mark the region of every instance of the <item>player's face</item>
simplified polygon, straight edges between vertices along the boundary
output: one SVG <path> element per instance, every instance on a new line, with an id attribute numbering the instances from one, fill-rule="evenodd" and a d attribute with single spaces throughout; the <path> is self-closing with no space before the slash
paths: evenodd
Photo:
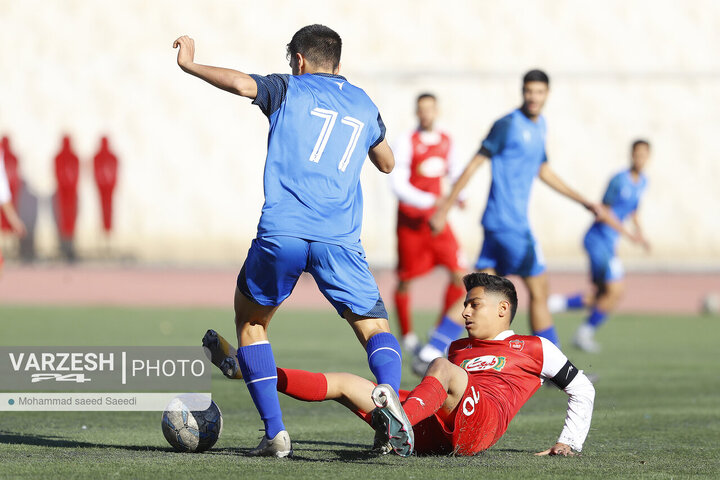
<path id="1" fill-rule="evenodd" d="M 541 113 L 549 92 L 548 84 L 538 81 L 531 81 L 523 84 L 523 108 L 528 115 L 532 117 L 536 117 Z"/>
<path id="2" fill-rule="evenodd" d="M 482 340 L 491 339 L 507 328 L 506 322 L 500 315 L 501 310 L 505 310 L 501 302 L 507 303 L 507 301 L 493 293 L 486 293 L 483 287 L 475 287 L 469 291 L 466 297 L 465 306 L 462 314 L 469 337 Z"/>
<path id="3" fill-rule="evenodd" d="M 436 100 L 430 97 L 425 97 L 418 101 L 416 113 L 419 123 L 420 128 L 423 130 L 431 130 L 437 115 L 437 107 Z"/>
<path id="4" fill-rule="evenodd" d="M 648 146 L 644 144 L 638 144 L 634 149 L 631 155 L 632 161 L 632 169 L 639 173 L 642 172 L 646 165 L 650 157 L 650 151 Z"/>

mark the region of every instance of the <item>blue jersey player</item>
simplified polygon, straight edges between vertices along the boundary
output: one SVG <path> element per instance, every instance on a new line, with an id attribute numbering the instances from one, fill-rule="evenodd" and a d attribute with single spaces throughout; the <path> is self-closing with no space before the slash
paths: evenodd
<path id="1" fill-rule="evenodd" d="M 237 358 L 240 370 L 265 426 L 265 434 L 260 445 L 249 454 L 284 457 L 292 454 L 290 438 L 284 427 L 276 389 L 277 379 L 275 362 L 267 334 L 268 324 L 281 303 L 289 296 L 302 272 L 309 272 L 326 298 L 349 323 L 366 351 L 370 368 L 380 383 L 387 383 L 397 390 L 400 382 L 401 356 L 399 344 L 390 332 L 386 311 L 375 281 L 369 270 L 360 239 L 363 200 L 359 177 L 366 155 L 382 173 L 388 173 L 394 168 L 394 157 L 385 139 L 385 128 L 377 108 L 365 92 L 339 75 L 341 40 L 336 32 L 322 25 L 310 25 L 297 31 L 286 48 L 292 75 L 250 75 L 229 69 L 201 65 L 194 62 L 194 41 L 186 35 L 177 39 L 173 47 L 179 47 L 177 63 L 184 71 L 226 91 L 252 99 L 270 121 L 264 177 L 265 198 L 257 233 L 238 277 L 235 295 L 235 320 L 239 345 Z"/>
<path id="2" fill-rule="evenodd" d="M 648 250 L 650 248 L 641 228 L 637 213 L 640 200 L 647 186 L 647 177 L 642 173 L 650 156 L 650 146 L 647 140 L 636 140 L 631 146 L 631 167 L 613 176 L 603 197 L 602 203 L 607 207 L 604 213 L 592 225 L 584 237 L 584 246 L 590 261 L 591 280 L 595 287 L 595 294 L 588 296 L 577 294 L 568 296 L 552 295 L 549 300 L 550 309 L 555 312 L 571 309 L 589 308 L 590 312 L 586 322 L 579 327 L 574 337 L 574 344 L 580 349 L 590 352 L 599 352 L 600 346 L 595 340 L 595 331 L 603 323 L 622 297 L 624 287 L 622 280 L 624 274 L 622 265 L 616 254 L 616 247 L 620 236 L 624 235 L 632 241 Z M 634 226 L 632 230 L 626 228 L 623 222 L 630 218 Z"/>
<path id="3" fill-rule="evenodd" d="M 547 304 L 548 284 L 543 256 L 528 222 L 528 206 L 532 185 L 537 177 L 558 192 L 596 213 L 602 208 L 590 202 L 563 182 L 555 173 L 548 162 L 545 146 L 546 136 L 546 122 L 541 113 L 549 92 L 549 77 L 541 70 L 533 70 L 524 75 L 522 87 L 523 105 L 496 121 L 478 151 L 456 183 L 447 198 L 443 200 L 430 221 L 433 230 L 441 231 L 445 224 L 448 211 L 472 176 L 485 161 L 490 160 L 492 167 L 492 183 L 482 223 L 484 230 L 484 241 L 475 268 L 480 271 L 504 276 L 513 274 L 522 277 L 530 296 L 530 321 L 533 333 L 558 344 L 558 339 Z M 444 336 L 452 340 L 462 329 L 460 325 L 462 304 L 458 304 L 437 328 L 446 330 Z M 429 348 L 421 350 L 417 364 L 429 360 L 440 353 L 438 346 L 434 352 Z"/>

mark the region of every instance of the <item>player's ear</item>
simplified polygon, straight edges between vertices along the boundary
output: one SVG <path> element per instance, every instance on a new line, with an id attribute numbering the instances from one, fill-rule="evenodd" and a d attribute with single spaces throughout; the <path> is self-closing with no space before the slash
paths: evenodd
<path id="1" fill-rule="evenodd" d="M 304 69 L 307 68 L 306 60 L 302 54 L 296 51 L 295 56 L 295 67 L 296 67 L 293 72 L 294 75 L 301 75 L 304 73 Z"/>
<path id="2" fill-rule="evenodd" d="M 510 314 L 510 305 L 508 301 L 506 300 L 501 300 L 498 304 L 498 316 L 501 318 L 507 318 Z"/>

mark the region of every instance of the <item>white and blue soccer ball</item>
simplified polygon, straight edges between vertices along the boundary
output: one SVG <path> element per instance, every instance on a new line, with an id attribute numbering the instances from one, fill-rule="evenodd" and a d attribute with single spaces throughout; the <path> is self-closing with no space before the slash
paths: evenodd
<path id="1" fill-rule="evenodd" d="M 184 395 L 175 398 L 168 405 L 162 416 L 162 430 L 167 442 L 178 452 L 202 452 L 211 448 L 217 441 L 222 431 L 223 422 L 221 411 L 215 402 L 206 397 L 199 400 L 197 396 Z M 199 410 L 199 405 L 207 408 Z"/>

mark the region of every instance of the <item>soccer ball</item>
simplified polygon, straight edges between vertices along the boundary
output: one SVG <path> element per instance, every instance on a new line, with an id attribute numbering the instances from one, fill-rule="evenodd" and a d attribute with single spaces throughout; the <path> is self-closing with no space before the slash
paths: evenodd
<path id="1" fill-rule="evenodd" d="M 215 402 L 204 396 L 182 395 L 172 400 L 168 405 L 162 416 L 162 431 L 167 441 L 177 452 L 201 452 L 210 449 L 216 442 L 222 431 L 222 414 Z M 198 408 L 206 407 L 209 400 L 209 408 L 202 410 Z M 202 407 L 197 406 L 202 402 Z"/>

